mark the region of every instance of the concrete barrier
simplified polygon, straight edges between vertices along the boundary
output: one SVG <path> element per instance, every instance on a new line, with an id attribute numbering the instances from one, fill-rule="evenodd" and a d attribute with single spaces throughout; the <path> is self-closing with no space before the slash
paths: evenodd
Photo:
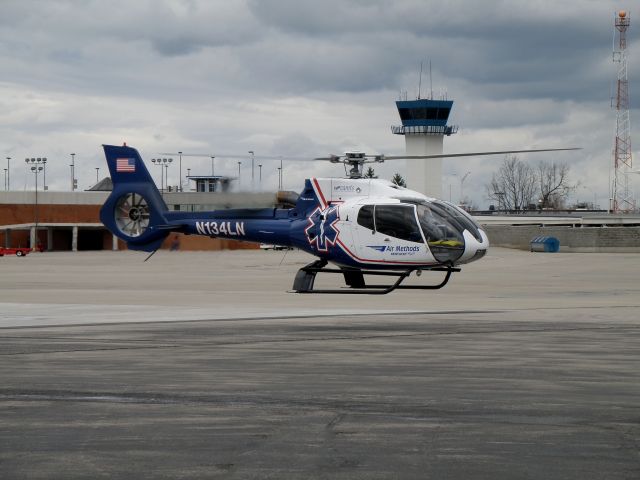
<path id="1" fill-rule="evenodd" d="M 485 225 L 483 226 L 489 237 L 491 245 L 525 250 L 529 250 L 531 238 L 538 236 L 550 236 L 557 237 L 560 241 L 560 252 L 608 252 L 612 253 L 635 252 L 640 252 L 640 227 L 634 226 L 623 227 L 557 226 L 522 225 Z"/>

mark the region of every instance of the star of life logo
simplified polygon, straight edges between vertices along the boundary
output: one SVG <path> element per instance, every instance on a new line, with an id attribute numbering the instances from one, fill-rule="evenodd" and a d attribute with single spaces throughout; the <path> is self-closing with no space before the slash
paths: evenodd
<path id="1" fill-rule="evenodd" d="M 330 206 L 322 210 L 319 206 L 308 218 L 309 224 L 305 230 L 305 234 L 310 245 L 314 245 L 318 251 L 327 252 L 329 246 L 334 246 L 338 240 L 339 231 L 336 224 L 339 220 L 338 206 Z"/>

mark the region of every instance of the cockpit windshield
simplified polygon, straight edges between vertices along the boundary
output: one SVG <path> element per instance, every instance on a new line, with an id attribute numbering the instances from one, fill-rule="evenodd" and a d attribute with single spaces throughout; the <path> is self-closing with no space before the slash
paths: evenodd
<path id="1" fill-rule="evenodd" d="M 451 216 L 451 221 L 456 224 L 459 228 L 468 230 L 479 242 L 483 241 L 482 237 L 479 230 L 479 227 L 468 213 L 461 209 L 447 202 L 441 201 L 436 201 L 431 204 L 444 210 L 447 214 Z"/>
<path id="2" fill-rule="evenodd" d="M 430 250 L 436 259 L 441 262 L 454 262 L 462 256 L 465 246 L 463 233 L 467 226 L 458 220 L 458 214 L 453 215 L 450 209 L 458 210 L 442 202 L 433 202 L 431 203 L 422 203 L 417 205 L 417 211 L 419 222 Z"/>

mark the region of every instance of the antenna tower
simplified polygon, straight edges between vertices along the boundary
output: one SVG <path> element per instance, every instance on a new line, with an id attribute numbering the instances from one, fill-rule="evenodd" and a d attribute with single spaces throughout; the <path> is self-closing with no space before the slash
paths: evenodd
<path id="1" fill-rule="evenodd" d="M 635 202 L 629 189 L 629 175 L 632 170 L 632 158 L 630 132 L 629 94 L 628 88 L 626 32 L 630 24 L 630 15 L 624 11 L 619 11 L 615 16 L 615 22 L 613 53 L 613 62 L 618 65 L 615 103 L 616 113 L 616 132 L 613 151 L 614 171 L 612 189 L 612 201 L 611 210 L 615 213 L 628 213 L 635 210 Z"/>

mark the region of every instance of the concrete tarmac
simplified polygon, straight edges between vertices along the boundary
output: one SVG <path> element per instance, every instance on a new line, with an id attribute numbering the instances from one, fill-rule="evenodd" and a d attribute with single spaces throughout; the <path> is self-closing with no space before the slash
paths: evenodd
<path id="1" fill-rule="evenodd" d="M 143 264 L 144 254 L 130 252 L 52 253 L 0 258 L 0 479 L 17 478 L 261 478 L 634 479 L 640 477 L 640 291 L 638 254 L 539 254 L 495 248 L 481 261 L 465 266 L 442 291 L 398 291 L 385 296 L 305 295 L 287 293 L 297 269 L 312 259 L 301 252 L 160 252 Z M 411 282 L 436 282 L 441 276 L 427 273 Z"/>

